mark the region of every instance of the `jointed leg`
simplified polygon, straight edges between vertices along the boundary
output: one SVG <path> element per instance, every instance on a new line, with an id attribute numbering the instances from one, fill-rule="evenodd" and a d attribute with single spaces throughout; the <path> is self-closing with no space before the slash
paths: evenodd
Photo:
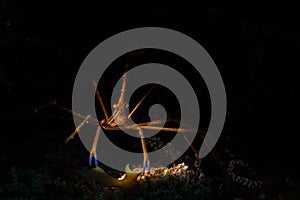
<path id="1" fill-rule="evenodd" d="M 83 115 L 74 111 L 63 106 L 59 104 L 55 101 L 51 101 L 53 102 L 50 102 L 46 104 L 44 104 L 40 106 L 35 109 L 35 112 L 38 112 L 43 109 L 47 107 L 52 106 L 57 108 L 63 111 L 74 115 L 84 120 L 85 118 L 86 120 L 86 116 Z M 95 124 L 98 124 L 99 123 L 98 120 L 91 117 L 88 119 Z"/>
<path id="2" fill-rule="evenodd" d="M 195 156 L 198 162 L 197 173 L 199 173 L 201 162 L 202 159 L 199 156 L 199 154 L 197 150 L 192 144 L 186 136 L 185 134 L 191 133 L 196 131 L 193 129 L 186 129 L 170 128 L 166 127 L 150 126 L 152 125 L 151 122 L 146 122 L 148 123 L 144 123 L 138 124 L 140 129 L 159 130 L 167 132 L 170 132 L 181 133 L 188 144 L 190 145 L 191 149 L 195 154 Z M 219 155 L 218 154 L 214 148 L 213 148 L 211 152 L 216 161 L 220 161 Z M 202 139 L 203 140 L 204 140 L 205 134 L 204 132 L 198 130 L 197 133 Z M 153 123 L 154 124 L 159 124 L 160 120 L 158 120 Z M 208 147 L 211 145 L 206 143 L 203 145 L 206 145 Z M 134 126 L 130 127 L 127 128 L 134 128 Z M 146 158 L 148 158 L 148 155 L 146 155 Z M 177 122 L 176 119 L 175 122 Z M 145 150 L 144 152 L 146 152 Z"/>
<path id="3" fill-rule="evenodd" d="M 161 120 L 157 120 L 153 121 L 147 122 L 135 124 L 135 126 L 143 126 L 156 125 L 161 124 L 165 121 Z"/>
<path id="4" fill-rule="evenodd" d="M 91 115 L 88 115 L 81 123 L 74 131 L 65 141 L 65 145 L 66 144 L 71 140 L 73 139 L 76 134 L 78 134 L 79 131 L 83 126 L 91 117 Z"/>
<path id="5" fill-rule="evenodd" d="M 152 130 L 159 130 L 167 132 L 175 132 L 182 133 L 185 139 L 188 143 L 192 143 L 185 137 L 185 134 L 194 132 L 196 130 L 192 129 L 187 129 L 169 128 L 165 127 L 147 126 L 140 126 L 140 128 Z M 216 152 L 214 148 L 213 147 L 211 154 L 212 152 L 212 154 L 216 160 L 220 160 L 220 159 Z M 201 131 L 198 130 L 197 133 L 201 138 L 203 141 L 205 137 L 205 133 Z M 212 144 L 207 143 L 203 144 L 206 145 L 209 149 L 211 145 Z M 196 152 L 198 155 L 198 152 L 196 151 L 194 151 L 196 155 Z M 192 148 L 193 150 L 193 147 Z"/>
<path id="6" fill-rule="evenodd" d="M 108 115 L 105 107 L 101 96 L 99 91 L 97 87 L 97 85 L 95 81 L 93 81 L 93 84 L 96 90 L 96 94 L 101 107 L 103 112 L 105 116 L 106 122 L 108 119 Z"/>
<path id="7" fill-rule="evenodd" d="M 97 145 L 98 143 L 101 130 L 101 128 L 102 127 L 98 126 L 95 136 L 91 150 L 90 149 L 89 165 L 92 166 L 92 161 L 94 160 L 95 167 L 98 167 L 98 162 L 96 154 Z"/>
<path id="8" fill-rule="evenodd" d="M 150 161 L 149 161 L 147 149 L 144 136 L 143 132 L 141 128 L 137 129 L 139 130 L 139 134 L 141 138 L 142 147 L 143 151 L 143 155 L 144 157 L 143 162 L 142 173 L 145 173 L 146 166 L 149 174 L 150 172 Z"/>

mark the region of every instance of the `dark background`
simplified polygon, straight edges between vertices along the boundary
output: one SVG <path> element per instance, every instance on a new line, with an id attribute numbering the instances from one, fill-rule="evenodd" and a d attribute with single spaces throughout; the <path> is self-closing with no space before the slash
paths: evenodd
<path id="1" fill-rule="evenodd" d="M 299 12 L 295 6 L 262 7 L 258 5 L 247 5 L 236 7 L 221 5 L 209 5 L 171 4 L 163 5 L 149 1 L 137 4 L 124 3 L 76 2 L 69 3 L 55 2 L 32 2 L 20 3 L 13 1 L 0 1 L 0 77 L 1 107 L 0 119 L 1 129 L 0 152 L 1 173 L 5 173 L 12 166 L 27 168 L 39 165 L 38 157 L 54 151 L 74 127 L 73 122 L 56 122 L 53 126 L 50 119 L 37 117 L 33 111 L 37 106 L 55 99 L 66 107 L 71 107 L 72 85 L 81 63 L 90 51 L 103 40 L 119 32 L 136 27 L 153 26 L 165 27 L 179 31 L 193 38 L 205 48 L 217 65 L 223 78 L 227 93 L 228 109 L 225 127 L 217 146 L 221 152 L 227 149 L 238 157 L 250 162 L 262 177 L 277 176 L 292 177 L 297 182 L 299 175 L 299 143 L 298 139 L 299 99 L 298 73 L 300 46 L 300 33 Z M 53 132 L 57 126 L 63 127 Z"/>

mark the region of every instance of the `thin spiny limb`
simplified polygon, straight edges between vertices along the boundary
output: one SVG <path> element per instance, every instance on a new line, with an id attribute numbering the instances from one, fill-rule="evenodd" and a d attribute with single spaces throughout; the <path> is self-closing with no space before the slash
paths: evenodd
<path id="1" fill-rule="evenodd" d="M 191 148 L 195 155 L 197 162 L 198 160 L 197 165 L 197 167 L 196 176 L 200 175 L 200 168 L 202 160 L 202 158 L 200 158 L 199 154 L 196 148 L 192 145 L 191 141 L 189 141 L 189 139 L 184 135 L 186 134 L 182 134 L 184 138 Z"/>
<path id="2" fill-rule="evenodd" d="M 108 115 L 106 109 L 104 105 L 103 100 L 97 87 L 97 85 L 95 81 L 93 81 L 93 84 L 96 90 L 96 94 L 101 107 L 103 112 L 105 116 L 106 122 L 108 119 Z"/>
<path id="3" fill-rule="evenodd" d="M 49 118 L 57 119 L 61 120 L 70 121 L 74 119 L 71 117 L 66 117 L 58 116 L 53 114 L 49 114 L 47 113 L 43 115 L 47 116 Z"/>
<path id="4" fill-rule="evenodd" d="M 186 140 L 188 139 L 184 136 L 185 133 L 192 133 L 196 130 L 190 129 L 186 129 L 170 128 L 163 127 L 147 126 L 140 126 L 140 128 L 152 130 L 159 130 L 169 132 L 174 132 L 183 133 L 183 135 Z M 198 130 L 197 133 L 201 138 L 204 142 L 205 133 L 201 131 Z M 213 147 L 212 150 L 213 148 L 212 154 L 216 160 L 220 160 L 219 156 L 217 154 L 214 149 Z M 211 146 L 209 143 L 205 142 L 204 145 L 206 145 L 206 147 L 211 149 Z M 197 150 L 196 152 L 195 150 L 194 152 L 198 154 Z"/>
<path id="5" fill-rule="evenodd" d="M 195 147 L 192 144 L 185 135 L 187 133 L 191 133 L 196 131 L 193 129 L 182 129 L 174 128 L 160 127 L 150 126 L 148 125 L 161 124 L 163 123 L 163 120 L 158 120 L 151 124 L 151 122 L 142 123 L 138 124 L 139 127 L 145 129 L 153 130 L 157 130 L 169 132 L 176 132 L 182 133 L 184 138 L 191 148 L 191 149 L 195 154 L 195 156 L 198 161 L 197 174 L 199 173 L 201 163 L 202 159 L 199 156 L 199 154 Z M 214 158 L 218 161 L 220 160 L 220 159 L 217 153 L 214 148 L 213 148 L 212 152 L 211 152 Z M 204 142 L 205 133 L 201 131 L 197 130 L 197 133 L 201 138 Z M 180 123 L 180 121 L 173 119 L 168 119 L 167 122 L 174 122 L 178 124 Z M 209 145 L 206 141 L 204 145 L 205 145 L 208 147 L 210 147 L 210 143 Z M 133 128 L 132 126 L 129 128 Z"/>
<path id="6" fill-rule="evenodd" d="M 50 106 L 56 107 L 61 110 L 68 113 L 75 115 L 77 117 L 82 118 L 80 119 L 84 119 L 87 117 L 83 115 L 74 111 L 63 106 L 59 104 L 55 101 L 51 101 L 53 102 L 50 102 L 46 104 L 44 104 L 40 106 L 35 109 L 35 112 L 38 112 L 43 109 Z M 90 116 L 89 120 L 94 123 L 97 124 L 99 123 L 99 121 L 91 117 Z"/>
<path id="7" fill-rule="evenodd" d="M 147 122 L 135 124 L 137 126 L 143 126 L 156 125 L 161 124 L 165 121 L 163 120 L 157 120 L 153 121 Z"/>
<path id="8" fill-rule="evenodd" d="M 148 122 L 138 123 L 133 125 L 136 126 L 144 126 L 157 125 L 162 124 L 168 122 L 174 122 L 178 124 L 181 122 L 178 120 L 170 119 L 166 119 L 168 120 L 157 120 Z M 193 130 L 191 129 L 181 129 L 183 130 L 187 132 L 189 132 Z M 178 129 L 173 129 L 175 130 L 171 130 L 169 131 L 176 132 L 177 132 Z M 156 130 L 160 129 L 162 128 L 159 128 Z M 205 133 L 203 132 L 202 132 L 203 134 Z"/>
<path id="9" fill-rule="evenodd" d="M 148 126 L 140 126 L 140 128 L 151 130 L 157 130 L 169 132 L 173 132 L 186 133 L 191 133 L 195 131 L 196 130 L 191 129 L 187 129 L 171 128 L 164 127 Z"/>
<path id="10" fill-rule="evenodd" d="M 149 161 L 147 149 L 145 140 L 143 132 L 141 128 L 137 129 L 139 130 L 139 134 L 141 138 L 142 147 L 143 151 L 143 158 L 144 156 L 143 162 L 142 173 L 145 173 L 145 170 L 147 166 L 148 172 L 149 174 L 150 172 L 150 161 Z"/>
<path id="11" fill-rule="evenodd" d="M 144 126 L 144 124 L 149 125 L 151 124 L 151 122 L 148 122 L 144 123 L 138 124 L 141 128 L 145 129 L 154 130 L 159 130 L 169 132 L 189 133 L 191 133 L 195 132 L 195 129 L 184 129 L 172 128 L 162 127 L 148 126 Z M 197 129 L 197 133 L 201 138 L 204 142 L 205 135 L 206 133 L 202 131 L 198 130 Z M 214 156 L 216 160 L 219 160 L 219 156 L 217 156 L 217 154 L 214 150 L 211 152 L 213 156 Z M 174 122 L 178 124 L 181 122 L 178 120 L 173 119 L 169 119 L 166 121 Z M 204 145 L 205 145 L 209 148 L 210 146 L 211 145 L 206 142 Z M 158 121 L 153 121 L 155 122 L 159 122 L 161 120 L 156 120 Z M 156 123 L 158 124 L 160 123 Z M 150 124 L 147 124 L 148 123 Z"/>
<path id="12" fill-rule="evenodd" d="M 92 164 L 93 159 L 96 167 L 98 166 L 98 162 L 96 154 L 97 145 L 98 143 L 101 130 L 101 128 L 102 127 L 98 126 L 94 139 L 92 147 L 90 151 L 89 164 L 91 167 L 92 165 Z"/>
<path id="13" fill-rule="evenodd" d="M 53 101 L 49 102 L 45 104 L 39 106 L 34 109 L 35 112 L 38 112 L 43 109 L 47 107 L 51 106 L 56 103 L 56 101 Z"/>
<path id="14" fill-rule="evenodd" d="M 91 117 L 91 115 L 88 115 L 81 123 L 78 127 L 77 125 L 77 127 L 71 135 L 66 139 L 64 143 L 66 144 L 75 137 L 76 133 L 77 135 L 79 131 L 83 126 Z"/>
<path id="15" fill-rule="evenodd" d="M 194 153 L 196 158 L 198 162 L 197 163 L 197 170 L 196 175 L 198 176 L 200 173 L 200 168 L 202 159 L 199 156 L 199 154 L 195 147 L 193 146 L 191 141 L 186 137 L 186 133 L 188 133 L 192 131 L 192 129 L 186 129 L 170 128 L 164 128 L 158 127 L 148 126 L 148 129 L 157 130 L 165 131 L 170 132 L 182 133 L 182 135 L 185 140 L 189 145 Z M 198 130 L 197 133 L 199 132 Z M 143 128 L 145 128 L 144 126 Z"/>

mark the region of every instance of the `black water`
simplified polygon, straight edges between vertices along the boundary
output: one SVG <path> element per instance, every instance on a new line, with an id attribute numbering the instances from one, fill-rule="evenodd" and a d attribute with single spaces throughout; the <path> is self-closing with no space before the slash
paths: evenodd
<path id="1" fill-rule="evenodd" d="M 57 2 L 41 3 L 30 1 L 23 3 L 2 1 L 0 7 L 0 49 L 1 129 L 1 167 L 7 170 L 12 166 L 28 168 L 39 165 L 38 158 L 56 149 L 73 128 L 72 122 L 62 122 L 51 118 L 41 117 L 33 112 L 35 107 L 55 99 L 67 107 L 71 106 L 72 87 L 77 71 L 86 55 L 98 44 L 108 37 L 126 29 L 145 26 L 160 26 L 177 30 L 190 36 L 199 42 L 209 53 L 217 65 L 223 78 L 227 93 L 228 109 L 225 127 L 217 147 L 221 152 L 226 148 L 239 157 L 251 163 L 263 177 L 289 176 L 298 181 L 300 165 L 298 161 L 299 154 L 298 139 L 299 99 L 298 72 L 300 45 L 299 17 L 294 7 L 288 6 L 275 8 L 255 6 L 251 7 L 228 8 L 221 5 L 204 6 L 188 5 L 160 5 L 150 2 L 144 5 L 127 4 L 123 6 L 118 6 L 112 3 L 68 3 Z M 60 115 L 59 111 L 50 110 L 55 115 Z M 151 54 L 151 59 L 158 59 Z"/>

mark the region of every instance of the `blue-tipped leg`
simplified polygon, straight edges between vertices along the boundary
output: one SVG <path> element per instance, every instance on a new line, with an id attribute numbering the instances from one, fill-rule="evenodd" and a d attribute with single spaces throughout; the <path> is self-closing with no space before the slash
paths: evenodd
<path id="1" fill-rule="evenodd" d="M 144 174 L 147 166 L 147 171 L 148 169 L 147 173 L 150 173 L 150 163 L 146 164 L 144 162 L 142 169 L 142 173 Z"/>
<path id="2" fill-rule="evenodd" d="M 142 173 L 145 173 L 146 165 L 144 162 L 142 169 Z"/>
<path id="3" fill-rule="evenodd" d="M 98 163 L 97 156 L 95 154 L 91 154 L 89 158 L 89 165 L 92 166 L 94 166 L 92 165 L 93 163 L 94 160 L 94 165 L 96 167 L 98 167 Z"/>

